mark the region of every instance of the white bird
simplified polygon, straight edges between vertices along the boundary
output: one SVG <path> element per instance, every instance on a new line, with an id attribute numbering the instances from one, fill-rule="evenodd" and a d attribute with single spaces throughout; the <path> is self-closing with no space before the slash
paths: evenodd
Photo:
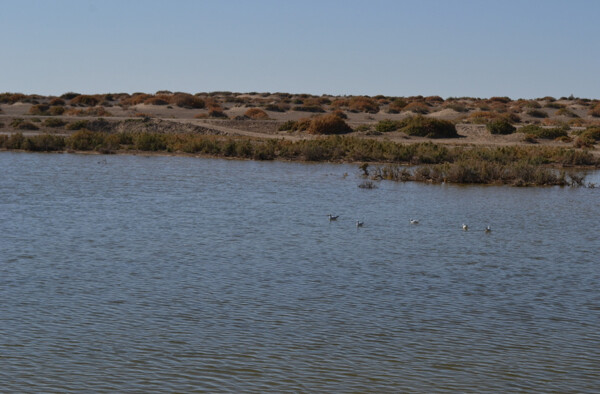
<path id="1" fill-rule="evenodd" d="M 485 229 L 484 231 L 487 233 L 490 233 L 492 231 L 490 226 L 488 225 Z"/>
<path id="2" fill-rule="evenodd" d="M 463 223 L 462 225 L 462 229 L 465 231 L 468 231 L 468 225 L 467 225 Z"/>
<path id="3" fill-rule="evenodd" d="M 335 216 L 331 214 L 329 214 L 328 217 L 329 217 L 329 221 L 334 221 L 338 219 L 339 215 L 335 215 Z"/>
<path id="4" fill-rule="evenodd" d="M 357 229 L 358 227 L 362 227 L 364 223 L 365 222 L 358 221 L 357 219 L 356 224 Z"/>
<path id="5" fill-rule="evenodd" d="M 419 221 L 416 219 L 412 219 L 411 217 L 410 222 L 412 224 L 419 224 Z"/>

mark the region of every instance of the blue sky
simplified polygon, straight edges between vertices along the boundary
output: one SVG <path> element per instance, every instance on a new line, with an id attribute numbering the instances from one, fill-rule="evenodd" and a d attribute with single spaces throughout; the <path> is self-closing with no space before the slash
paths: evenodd
<path id="1" fill-rule="evenodd" d="M 58 95 L 71 90 L 82 93 L 180 91 L 192 93 L 217 90 L 332 94 L 472 96 L 479 97 L 501 96 L 532 98 L 549 95 L 600 98 L 599 1 L 593 0 L 453 0 L 383 0 L 345 1 L 227 0 L 218 1 L 166 0 L 0 0 L 0 28 L 2 55 L 0 63 L 0 91 Z"/>

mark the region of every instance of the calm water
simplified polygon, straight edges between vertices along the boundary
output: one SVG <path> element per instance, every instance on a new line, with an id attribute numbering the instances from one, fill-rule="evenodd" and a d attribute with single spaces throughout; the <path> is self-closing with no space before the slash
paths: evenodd
<path id="1" fill-rule="evenodd" d="M 597 392 L 600 388 L 600 246 L 599 235 L 600 189 L 482 187 L 381 183 L 376 190 L 359 189 L 356 166 L 230 161 L 174 157 L 94 156 L 59 154 L 25 154 L 0 152 L 0 391 L 15 392 L 135 391 L 376 392 L 516 391 Z M 340 214 L 338 221 L 329 223 L 327 213 Z M 355 219 L 365 220 L 365 227 L 356 229 Z M 420 225 L 409 225 L 409 218 L 420 218 Z M 482 231 L 488 223 L 494 229 L 490 235 Z M 468 233 L 461 230 L 462 222 L 470 225 Z"/>

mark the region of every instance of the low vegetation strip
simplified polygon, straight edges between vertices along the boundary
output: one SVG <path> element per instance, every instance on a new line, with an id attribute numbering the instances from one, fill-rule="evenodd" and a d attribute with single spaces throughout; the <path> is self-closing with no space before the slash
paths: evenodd
<path id="1" fill-rule="evenodd" d="M 102 153 L 131 152 L 136 151 L 193 154 L 222 157 L 262 160 L 275 160 L 383 163 L 394 165 L 422 166 L 424 172 L 412 173 L 411 180 L 442 181 L 462 183 L 514 183 L 518 177 L 506 175 L 512 172 L 522 174 L 529 169 L 542 169 L 552 171 L 549 167 L 577 167 L 600 168 L 600 159 L 588 151 L 558 147 L 538 146 L 470 147 L 451 147 L 428 142 L 408 144 L 343 136 L 324 136 L 313 139 L 294 141 L 279 139 L 259 139 L 247 137 L 232 137 L 186 133 L 167 134 L 146 132 L 128 133 L 95 132 L 84 129 L 67 136 L 44 134 L 26 136 L 21 133 L 0 136 L 0 149 L 53 152 L 74 151 L 92 151 Z M 534 176 L 535 182 L 525 177 L 524 184 L 557 184 L 550 176 L 545 179 L 538 174 Z M 401 170 L 397 170 L 398 175 L 379 174 L 381 178 L 402 180 Z"/>

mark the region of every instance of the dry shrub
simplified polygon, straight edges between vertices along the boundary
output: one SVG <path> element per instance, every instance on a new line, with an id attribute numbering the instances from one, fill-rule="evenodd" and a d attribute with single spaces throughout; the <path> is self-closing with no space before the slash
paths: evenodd
<path id="1" fill-rule="evenodd" d="M 65 105 L 65 101 L 61 98 L 55 97 L 56 98 L 52 98 L 49 102 L 49 105 L 54 106 L 63 106 Z"/>
<path id="2" fill-rule="evenodd" d="M 575 113 L 567 108 L 561 108 L 556 111 L 555 116 L 564 116 L 572 118 L 578 118 L 579 116 Z"/>
<path id="3" fill-rule="evenodd" d="M 389 104 L 388 111 L 390 113 L 398 113 L 404 109 L 408 103 L 407 102 L 407 101 L 401 98 L 396 98 Z"/>
<path id="4" fill-rule="evenodd" d="M 600 103 L 598 104 L 597 104 L 589 110 L 588 114 L 594 117 L 600 117 Z"/>
<path id="5" fill-rule="evenodd" d="M 70 109 L 64 112 L 66 115 L 73 116 L 104 116 L 109 117 L 113 115 L 103 107 L 95 107 L 84 109 Z"/>
<path id="6" fill-rule="evenodd" d="M 327 114 L 312 118 L 308 127 L 307 132 L 311 134 L 344 134 L 352 132 L 352 130 L 348 124 L 342 119 L 334 114 Z"/>
<path id="7" fill-rule="evenodd" d="M 348 104 L 348 108 L 350 111 L 357 112 L 377 113 L 379 110 L 379 105 L 377 101 L 368 97 L 362 96 L 354 96 L 349 99 Z"/>
<path id="8" fill-rule="evenodd" d="M 97 105 L 100 103 L 100 99 L 97 96 L 93 95 L 79 95 L 70 100 L 70 105 L 75 106 L 85 106 L 92 107 Z"/>
<path id="9" fill-rule="evenodd" d="M 489 100 L 489 102 L 500 102 L 505 104 L 510 102 L 512 101 L 509 97 L 503 96 L 504 97 L 500 97 L 494 96 L 496 97 L 491 97 Z"/>
<path id="10" fill-rule="evenodd" d="M 350 100 L 346 99 L 339 98 L 334 100 L 330 103 L 331 107 L 338 109 L 343 108 L 347 108 Z"/>
<path id="11" fill-rule="evenodd" d="M 9 92 L 0 94 L 0 103 L 9 104 L 13 104 L 17 102 L 23 102 L 26 100 L 27 96 L 23 94 L 19 93 L 7 93 Z"/>
<path id="12" fill-rule="evenodd" d="M 208 103 L 202 98 L 185 93 L 176 93 L 170 98 L 170 103 L 179 107 L 186 108 L 201 109 L 206 107 Z"/>
<path id="13" fill-rule="evenodd" d="M 409 111 L 418 114 L 425 114 L 429 113 L 430 109 L 429 108 L 425 103 L 416 101 L 408 104 L 403 108 L 403 111 Z"/>
<path id="14" fill-rule="evenodd" d="M 425 102 L 431 105 L 435 105 L 436 104 L 438 105 L 443 103 L 444 101 L 444 99 L 442 97 L 438 96 L 428 96 L 424 98 Z"/>
<path id="15" fill-rule="evenodd" d="M 289 105 L 285 103 L 272 103 L 264 105 L 264 109 L 268 111 L 279 112 L 285 112 L 290 109 Z"/>
<path id="16" fill-rule="evenodd" d="M 156 96 L 150 97 L 146 99 L 143 103 L 146 105 L 156 105 L 161 106 L 168 105 L 170 102 L 170 96 L 164 95 L 158 95 Z"/>
<path id="17" fill-rule="evenodd" d="M 252 119 L 259 120 L 264 119 L 268 119 L 269 117 L 267 113 L 261 109 L 257 108 L 250 108 L 245 112 L 245 116 L 246 116 Z"/>

